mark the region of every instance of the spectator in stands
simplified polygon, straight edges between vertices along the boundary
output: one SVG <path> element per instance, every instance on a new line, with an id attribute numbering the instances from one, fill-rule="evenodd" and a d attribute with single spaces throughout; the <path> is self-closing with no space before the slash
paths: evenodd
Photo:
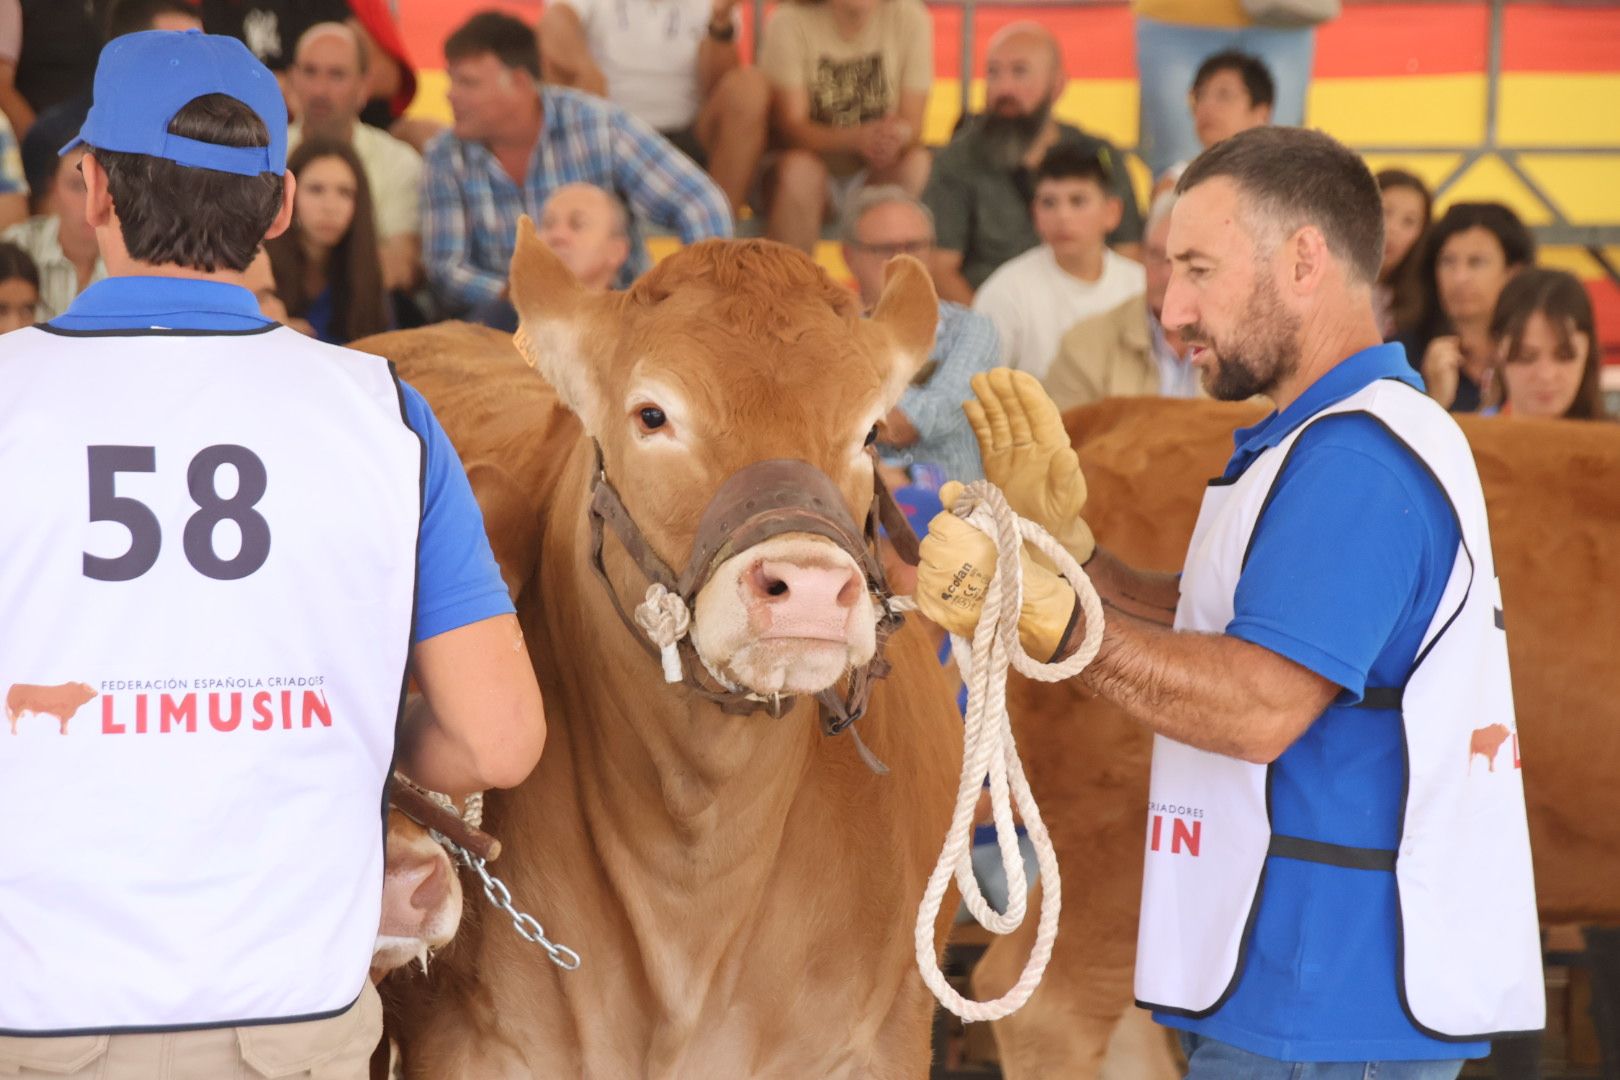
<path id="1" fill-rule="evenodd" d="M 57 156 L 61 148 L 77 136 L 84 124 L 92 102 L 91 84 L 87 80 L 79 91 L 41 111 L 22 140 L 23 167 L 31 190 L 46 193 L 57 168 Z M 202 24 L 193 5 L 184 0 L 113 0 L 106 6 L 105 19 L 97 24 L 107 41 L 130 33 L 153 29 L 182 31 L 201 28 Z"/>
<path id="2" fill-rule="evenodd" d="M 736 39 L 740 22 L 737 0 L 559 0 L 548 4 L 539 24 L 542 66 L 546 83 L 571 87 L 605 97 L 649 125 L 705 168 L 738 213 L 744 207 L 754 186 L 765 145 L 769 105 L 769 86 L 759 68 L 742 66 Z"/>
<path id="3" fill-rule="evenodd" d="M 27 130 L 36 114 L 16 86 L 16 77 L 22 39 L 22 13 L 20 0 L 0 0 L 0 115 L 7 121 L 13 132 Z"/>
<path id="4" fill-rule="evenodd" d="M 612 287 L 629 255 L 628 216 L 623 204 L 612 194 L 593 184 L 573 182 L 556 189 L 544 203 L 538 223 L 539 236 L 568 268 L 582 285 L 593 291 L 603 291 Z"/>
<path id="5" fill-rule="evenodd" d="M 1191 86 L 1188 102 L 1198 143 L 1203 150 L 1242 131 L 1270 123 L 1275 101 L 1275 83 L 1265 64 L 1255 57 L 1233 48 L 1210 55 L 1199 67 Z M 1155 183 L 1155 195 L 1172 189 L 1191 159 L 1182 159 L 1166 170 Z"/>
<path id="6" fill-rule="evenodd" d="M 87 189 L 79 166 L 85 150 L 81 146 L 60 159 L 59 167 L 50 179 L 46 194 L 36 200 L 39 213 L 0 233 L 0 238 L 24 248 L 39 269 L 39 321 L 47 321 L 60 315 L 81 291 L 107 274 L 100 255 L 94 228 L 86 220 Z"/>
<path id="7" fill-rule="evenodd" d="M 1514 275 L 1535 261 L 1535 239 L 1512 210 L 1500 203 L 1456 203 L 1429 230 L 1417 271 L 1423 298 L 1415 325 L 1403 329 L 1401 339 L 1409 359 L 1422 373 L 1429 395 L 1454 412 L 1473 412 L 1489 401 L 1495 349 L 1488 325 L 1502 289 Z"/>
<path id="8" fill-rule="evenodd" d="M 1172 191 L 1156 197 L 1148 214 L 1143 253 L 1145 290 L 1104 313 L 1083 320 L 1063 335 L 1056 357 L 1042 384 L 1061 410 L 1115 396 L 1150 395 L 1188 398 L 1202 395 L 1201 378 L 1178 331 L 1163 327 L 1161 316 L 1172 267 L 1167 250 L 1171 211 L 1177 198 Z"/>
<path id="9" fill-rule="evenodd" d="M 30 187 L 25 178 L 23 164 L 16 138 L 7 119 L 0 114 L 0 229 L 6 228 L 28 217 Z"/>
<path id="10" fill-rule="evenodd" d="M 1386 341 L 1395 338 L 1400 325 L 1414 321 L 1423 296 L 1416 277 L 1421 240 L 1432 219 L 1432 195 L 1420 177 L 1404 170 L 1391 168 L 1375 174 L 1383 199 L 1385 243 L 1384 261 L 1374 293 L 1375 306 Z"/>
<path id="11" fill-rule="evenodd" d="M 307 134 L 349 143 L 364 167 L 376 216 L 375 230 L 381 255 L 384 285 L 390 291 L 410 291 L 420 280 L 420 195 L 423 170 L 422 159 L 415 149 L 383 130 L 359 120 L 367 86 L 367 49 L 358 31 L 348 23 L 326 22 L 311 27 L 298 42 L 294 61 L 288 71 L 288 89 L 299 119 L 288 127 L 288 148 L 295 148 Z"/>
<path id="12" fill-rule="evenodd" d="M 1120 224 L 1121 200 L 1114 193 L 1112 172 L 1099 154 L 1072 144 L 1060 144 L 1049 150 L 1036 169 L 1031 211 L 1040 245 L 1014 258 L 993 273 L 978 292 L 972 307 L 995 323 L 1000 338 L 1004 365 L 1044 378 L 1056 357 L 1062 336 L 1080 321 L 1106 312 L 1145 291 L 1144 267 L 1108 249 L 1105 238 Z"/>
<path id="13" fill-rule="evenodd" d="M 89 90 L 102 42 L 102 21 L 109 3 L 103 0 L 0 0 L 0 50 L 15 57 L 7 80 L 2 77 L 9 72 L 0 71 L 6 112 L 19 139 L 26 135 L 36 115 L 59 102 Z"/>
<path id="14" fill-rule="evenodd" d="M 941 297 L 971 305 L 975 292 L 999 266 L 1040 243 L 1029 214 L 1033 172 L 1049 149 L 1061 145 L 1096 154 L 1109 164 L 1123 216 L 1108 240 L 1120 253 L 1136 257 L 1142 235 L 1141 216 L 1121 157 L 1108 142 L 1055 119 L 1051 113 L 1067 81 L 1059 42 L 1044 26 L 1028 21 L 1006 25 L 989 42 L 986 72 L 986 112 L 965 121 L 949 144 L 938 154 L 924 197 L 941 231 L 929 266 Z"/>
<path id="15" fill-rule="evenodd" d="M 338 141 L 308 136 L 288 158 L 287 168 L 296 178 L 293 221 L 287 232 L 265 243 L 279 294 L 292 318 L 305 320 L 316 338 L 339 345 L 391 328 L 368 186 L 363 166 L 351 145 Z"/>
<path id="16" fill-rule="evenodd" d="M 39 272 L 30 256 L 16 244 L 0 241 L 0 334 L 31 325 L 37 321 L 39 297 Z"/>
<path id="17" fill-rule="evenodd" d="M 911 194 L 920 194 L 927 182 L 931 157 L 921 141 L 924 114 L 933 79 L 933 25 L 921 0 L 804 0 L 779 6 L 764 31 L 759 62 L 772 88 L 772 128 L 779 151 L 766 166 L 767 235 L 811 252 L 828 217 L 837 218 L 856 189 L 865 183 L 898 185 Z"/>
<path id="18" fill-rule="evenodd" d="M 907 466 L 928 461 L 940 466 L 944 479 L 968 482 L 984 477 L 977 442 L 960 404 L 971 397 L 970 378 L 997 365 L 999 353 L 995 327 L 988 319 L 952 302 L 942 300 L 934 347 L 919 381 L 913 383 L 882 422 L 878 450 L 885 463 Z M 841 227 L 844 258 L 856 280 L 864 309 L 870 313 L 881 296 L 887 262 L 899 255 L 908 255 L 925 262 L 934 241 L 934 221 L 925 205 L 897 184 L 866 187 L 852 198 Z"/>
<path id="19" fill-rule="evenodd" d="M 701 170 L 659 134 L 621 108 L 575 91 L 541 85 L 538 47 L 533 29 L 511 16 L 490 12 L 475 15 L 446 42 L 454 128 L 431 143 L 425 156 L 424 263 L 429 282 L 447 311 L 512 330 L 517 319 L 506 296 L 508 269 L 520 215 L 536 216 L 549 193 L 564 183 L 586 181 L 622 194 L 632 210 L 629 258 L 619 280 L 624 285 L 649 263 L 636 227 L 638 218 L 677 232 L 683 242 L 731 234 L 732 223 L 726 198 Z"/>
<path id="20" fill-rule="evenodd" d="M 1504 400 L 1498 411 L 1516 416 L 1579 419 L 1605 419 L 1599 392 L 1600 348 L 1590 296 L 1579 280 L 1565 271 L 1531 267 L 1517 274 L 1502 290 L 1490 322 L 1490 336 L 1496 347 L 1495 360 Z"/>
<path id="21" fill-rule="evenodd" d="M 1259 59 L 1276 83 L 1272 123 L 1296 127 L 1303 123 L 1305 99 L 1314 57 L 1315 25 L 1277 26 L 1256 25 L 1246 0 L 1132 0 L 1136 29 L 1137 68 L 1140 73 L 1139 150 L 1153 175 L 1159 176 L 1175 163 L 1192 159 L 1200 150 L 1200 141 L 1182 89 L 1193 84 L 1195 73 L 1206 58 L 1223 50 L 1239 50 Z"/>

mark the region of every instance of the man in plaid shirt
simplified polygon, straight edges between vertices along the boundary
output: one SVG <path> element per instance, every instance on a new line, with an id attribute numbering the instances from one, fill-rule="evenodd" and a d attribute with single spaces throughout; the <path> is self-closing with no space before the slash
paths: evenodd
<path id="1" fill-rule="evenodd" d="M 684 243 L 732 234 L 729 202 L 706 174 L 656 132 L 614 105 L 584 94 L 539 84 L 538 46 L 532 29 L 515 18 L 490 11 L 474 16 L 445 43 L 454 127 L 429 144 L 424 158 L 423 255 L 428 282 L 448 312 L 510 329 L 517 325 L 505 292 L 520 214 L 536 218 L 550 192 L 568 183 L 585 182 L 622 194 L 632 212 L 630 257 L 619 279 L 622 286 L 648 266 L 647 252 L 634 223 L 638 217 L 676 232 Z"/>

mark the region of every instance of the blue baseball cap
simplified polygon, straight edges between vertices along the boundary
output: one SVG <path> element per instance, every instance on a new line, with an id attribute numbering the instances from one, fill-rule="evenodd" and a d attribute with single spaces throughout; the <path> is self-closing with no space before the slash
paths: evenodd
<path id="1" fill-rule="evenodd" d="M 238 39 L 196 31 L 151 31 L 126 34 L 107 43 L 101 52 L 95 74 L 92 106 L 79 135 L 59 151 L 64 155 L 84 143 L 102 149 L 163 158 L 185 166 L 248 176 L 286 172 L 287 120 L 285 100 L 275 77 Z M 176 113 L 198 97 L 219 93 L 243 103 L 265 123 L 270 139 L 268 147 L 233 147 L 200 141 L 170 133 L 168 128 Z"/>

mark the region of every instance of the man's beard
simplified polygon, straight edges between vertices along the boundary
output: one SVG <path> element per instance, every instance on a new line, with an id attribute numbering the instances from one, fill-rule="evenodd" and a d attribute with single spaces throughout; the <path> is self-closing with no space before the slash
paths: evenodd
<path id="1" fill-rule="evenodd" d="M 1275 282 L 1262 273 L 1238 323 L 1239 329 L 1229 342 L 1215 342 L 1202 325 L 1194 324 L 1181 332 L 1185 343 L 1213 349 L 1215 361 L 1213 368 L 1205 368 L 1205 388 L 1214 399 L 1226 401 L 1245 400 L 1257 394 L 1272 396 L 1278 384 L 1297 370 L 1301 319 L 1284 307 Z"/>
<path id="2" fill-rule="evenodd" d="M 989 157 L 998 168 L 1010 170 L 1018 167 L 1048 121 L 1054 101 L 1049 97 L 1031 112 L 1014 115 L 1004 115 L 996 111 L 994 102 L 979 119 L 979 127 Z"/>

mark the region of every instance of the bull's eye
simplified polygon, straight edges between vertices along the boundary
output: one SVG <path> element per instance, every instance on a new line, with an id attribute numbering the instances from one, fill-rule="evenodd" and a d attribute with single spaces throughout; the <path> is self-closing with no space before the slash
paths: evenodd
<path id="1" fill-rule="evenodd" d="M 866 436 L 864 445 L 871 446 L 877 441 L 879 434 L 879 427 L 875 423 Z"/>
<path id="2" fill-rule="evenodd" d="M 645 406 L 638 410 L 637 417 L 642 433 L 649 433 L 664 427 L 667 421 L 665 413 L 659 408 L 655 406 Z"/>

